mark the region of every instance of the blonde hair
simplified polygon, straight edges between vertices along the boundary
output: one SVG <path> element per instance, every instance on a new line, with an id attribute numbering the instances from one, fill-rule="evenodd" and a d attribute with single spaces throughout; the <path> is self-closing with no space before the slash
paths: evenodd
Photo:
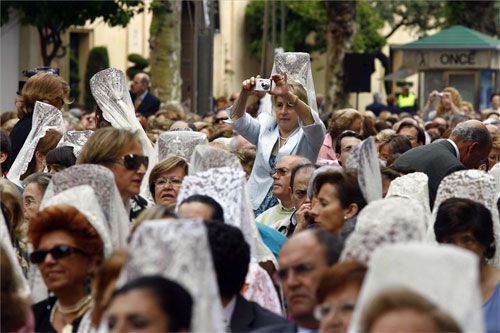
<path id="1" fill-rule="evenodd" d="M 350 129 L 352 125 L 355 120 L 359 119 L 363 122 L 363 116 L 358 110 L 350 108 L 335 111 L 333 114 L 329 124 L 329 133 L 332 139 L 332 141 L 344 131 Z"/>
<path id="2" fill-rule="evenodd" d="M 462 103 L 462 99 L 460 94 L 457 89 L 456 89 L 452 87 L 447 87 L 443 89 L 443 92 L 447 92 L 451 94 L 452 98 L 452 102 L 458 107 L 460 107 Z M 436 112 L 436 117 L 443 117 L 446 111 L 441 100 L 438 105 Z"/>
<path id="3" fill-rule="evenodd" d="M 49 73 L 38 73 L 27 80 L 22 91 L 22 95 L 17 98 L 16 102 L 16 106 L 18 113 L 18 117 L 21 119 L 33 113 L 35 102 L 38 101 L 52 105 L 61 110 L 65 103 L 68 103 L 67 99 L 69 94 L 69 86 L 67 82 L 59 76 Z"/>
<path id="4" fill-rule="evenodd" d="M 303 86 L 301 84 L 289 83 L 288 86 L 288 91 L 293 94 L 297 96 L 301 101 L 308 105 L 308 98 L 307 93 Z M 273 105 L 275 105 L 276 104 L 277 96 L 273 94 L 272 99 Z"/>
<path id="5" fill-rule="evenodd" d="M 13 243 L 16 239 L 25 240 L 27 236 L 27 229 L 24 222 L 23 205 L 22 198 L 17 188 L 10 182 L 6 179 L 0 179 L 0 195 L 1 209 L 5 219 L 10 238 Z"/>
<path id="6" fill-rule="evenodd" d="M 375 138 L 375 142 L 378 144 L 382 142 L 387 140 L 387 138 L 391 137 L 391 136 L 396 134 L 396 131 L 395 131 L 391 129 L 385 129 L 376 134 Z"/>
<path id="7" fill-rule="evenodd" d="M 117 160 L 129 149 L 135 144 L 141 146 L 139 135 L 138 131 L 134 132 L 123 129 L 118 129 L 111 127 L 107 127 L 96 130 L 83 147 L 76 164 L 94 164 L 107 165 Z"/>
<path id="8" fill-rule="evenodd" d="M 151 171 L 148 182 L 150 191 L 154 199 L 155 193 L 155 183 L 158 178 L 164 173 L 169 171 L 177 167 L 182 167 L 186 175 L 188 174 L 188 166 L 187 162 L 183 158 L 176 156 L 171 156 L 157 163 Z"/>

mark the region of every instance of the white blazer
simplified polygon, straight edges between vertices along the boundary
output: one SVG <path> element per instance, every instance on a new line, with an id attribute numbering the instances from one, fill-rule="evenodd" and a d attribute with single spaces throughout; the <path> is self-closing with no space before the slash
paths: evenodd
<path id="1" fill-rule="evenodd" d="M 247 113 L 238 120 L 233 119 L 232 114 L 233 109 L 230 107 L 227 112 L 233 123 L 235 130 L 245 138 L 256 146 L 256 157 L 250 178 L 247 184 L 251 202 L 254 210 L 259 207 L 272 185 L 273 180 L 270 175 L 271 169 L 269 162 L 272 150 L 276 142 L 279 138 L 279 129 L 275 116 L 263 111 L 255 120 Z M 316 111 L 311 110 L 315 122 L 305 127 L 299 119 L 299 126 L 286 142 L 279 150 L 277 159 L 284 155 L 299 155 L 307 158 L 313 163 L 315 163 L 324 139 L 326 130 Z"/>

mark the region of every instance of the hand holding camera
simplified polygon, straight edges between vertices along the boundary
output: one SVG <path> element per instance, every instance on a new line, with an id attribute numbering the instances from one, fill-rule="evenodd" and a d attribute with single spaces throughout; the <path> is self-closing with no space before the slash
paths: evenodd
<path id="1" fill-rule="evenodd" d="M 244 81 L 243 80 L 242 86 L 243 90 L 252 94 L 263 95 L 271 90 L 272 86 L 272 82 L 271 79 L 264 79 L 259 76 L 261 75 L 259 75 L 255 77 L 251 77 L 251 78 Z"/>

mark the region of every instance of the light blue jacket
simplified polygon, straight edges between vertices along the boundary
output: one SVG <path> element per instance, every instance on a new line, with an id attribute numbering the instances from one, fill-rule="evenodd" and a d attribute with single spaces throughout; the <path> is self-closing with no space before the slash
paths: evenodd
<path id="1" fill-rule="evenodd" d="M 276 142 L 279 138 L 279 130 L 277 122 L 274 116 L 267 112 L 262 112 L 256 120 L 246 113 L 238 120 L 232 119 L 232 107 L 230 107 L 227 112 L 233 123 L 234 129 L 246 139 L 257 147 L 256 152 L 256 157 L 250 178 L 247 184 L 251 202 L 254 210 L 261 204 L 272 185 L 273 180 L 270 175 L 271 169 L 269 163 L 272 150 Z M 313 163 L 315 163 L 324 139 L 326 130 L 316 111 L 311 110 L 315 122 L 305 127 L 299 119 L 299 126 L 280 149 L 278 153 L 278 159 L 284 155 L 299 155 L 307 158 Z"/>

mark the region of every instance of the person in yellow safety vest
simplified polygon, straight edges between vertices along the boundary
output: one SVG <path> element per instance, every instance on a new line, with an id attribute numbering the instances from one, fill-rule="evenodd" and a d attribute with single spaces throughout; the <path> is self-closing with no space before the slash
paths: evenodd
<path id="1" fill-rule="evenodd" d="M 405 84 L 402 89 L 402 93 L 399 95 L 397 100 L 398 106 L 401 110 L 401 112 L 408 112 L 412 114 L 415 114 L 418 110 L 418 106 L 417 99 L 416 95 L 409 91 L 409 84 Z"/>

